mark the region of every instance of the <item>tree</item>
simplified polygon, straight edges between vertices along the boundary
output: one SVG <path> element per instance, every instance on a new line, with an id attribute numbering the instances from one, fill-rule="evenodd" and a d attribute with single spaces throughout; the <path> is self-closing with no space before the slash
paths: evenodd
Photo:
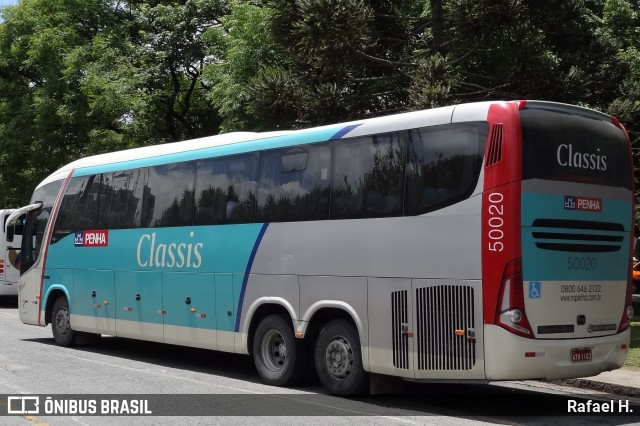
<path id="1" fill-rule="evenodd" d="M 0 202 L 5 206 L 26 203 L 35 185 L 45 176 L 63 164 L 82 156 L 125 148 L 215 134 L 219 131 L 220 117 L 206 96 L 209 90 L 201 71 L 213 58 L 206 54 L 203 35 L 209 27 L 218 25 L 220 16 L 225 14 L 226 0 L 139 1 L 79 0 L 26 0 L 4 11 L 5 20 L 0 26 L 0 112 L 1 116 L 0 139 L 4 154 L 0 159 L 0 190 Z"/>
<path id="2" fill-rule="evenodd" d="M 626 127 L 631 139 L 635 168 L 636 207 L 640 206 L 640 52 L 638 48 L 640 41 L 640 0 L 605 0 L 603 8 L 603 18 L 602 25 L 597 32 L 617 47 L 617 58 L 628 66 L 628 71 L 618 82 L 618 96 L 610 102 L 606 109 L 607 112 L 617 117 Z M 636 235 L 640 234 L 640 209 L 636 208 Z"/>
<path id="3" fill-rule="evenodd" d="M 419 10 L 419 1 L 309 0 L 289 0 L 242 3 L 233 1 L 230 15 L 224 18 L 222 30 L 215 34 L 216 40 L 225 40 L 227 49 L 221 56 L 221 62 L 210 67 L 207 72 L 214 84 L 211 95 L 225 116 L 224 129 L 240 129 L 244 123 L 254 124 L 256 129 L 298 128 L 406 109 L 406 97 L 407 75 L 399 70 L 408 65 L 404 60 L 411 45 L 407 42 L 414 18 L 403 14 Z"/>
<path id="4" fill-rule="evenodd" d="M 0 141 L 3 154 L 0 158 L 0 203 L 5 207 L 26 203 L 37 182 L 61 164 L 80 155 L 88 141 L 88 134 L 92 126 L 87 102 L 79 88 L 81 70 L 74 68 L 68 61 L 68 57 L 76 48 L 86 45 L 102 26 L 106 25 L 107 10 L 101 0 L 25 0 L 16 6 L 5 10 L 5 22 L 0 25 Z"/>
<path id="5" fill-rule="evenodd" d="M 82 90 L 87 96 L 93 111 L 108 118 L 109 124 L 95 131 L 95 144 L 90 145 L 91 151 L 104 151 L 104 141 L 113 141 L 115 145 L 111 149 L 195 138 L 218 132 L 220 120 L 218 113 L 206 98 L 209 88 L 202 78 L 202 69 L 211 59 L 206 55 L 203 35 L 209 27 L 218 25 L 220 16 L 225 13 L 225 2 L 220 0 L 184 0 L 179 2 L 169 1 L 118 2 L 111 11 L 117 19 L 113 26 L 107 28 L 95 37 L 92 45 L 80 59 L 86 66 L 86 77 L 82 83 Z"/>

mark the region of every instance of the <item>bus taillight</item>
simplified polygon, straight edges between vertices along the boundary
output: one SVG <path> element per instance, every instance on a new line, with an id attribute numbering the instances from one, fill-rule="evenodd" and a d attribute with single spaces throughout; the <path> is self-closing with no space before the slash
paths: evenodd
<path id="1" fill-rule="evenodd" d="M 622 316 L 618 329 L 618 333 L 622 332 L 629 328 L 632 319 L 634 315 L 634 309 L 632 304 L 633 300 L 632 291 L 633 287 L 632 286 L 633 277 L 632 276 L 632 267 L 628 267 L 628 272 L 627 289 L 626 293 L 624 310 Z"/>
<path id="2" fill-rule="evenodd" d="M 511 261 L 505 266 L 501 281 L 499 297 L 500 297 L 496 312 L 495 323 L 514 333 L 524 337 L 533 338 L 533 333 L 525 312 L 521 259 L 516 259 Z"/>

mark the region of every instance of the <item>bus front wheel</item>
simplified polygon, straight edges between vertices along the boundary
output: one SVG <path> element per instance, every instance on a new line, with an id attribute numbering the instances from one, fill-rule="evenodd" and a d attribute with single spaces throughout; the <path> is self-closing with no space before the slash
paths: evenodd
<path id="1" fill-rule="evenodd" d="M 51 323 L 54 340 L 57 345 L 65 347 L 72 346 L 75 342 L 75 332 L 71 329 L 70 322 L 70 316 L 68 302 L 66 297 L 59 297 L 55 302 L 53 307 Z"/>
<path id="2" fill-rule="evenodd" d="M 261 321 L 256 330 L 253 342 L 253 354 L 254 362 L 259 374 L 264 382 L 269 385 L 282 386 L 293 385 L 301 379 L 306 369 L 307 353 L 305 342 L 294 337 L 292 325 L 280 315 L 269 315 Z"/>
<path id="3" fill-rule="evenodd" d="M 362 357 L 359 337 L 356 328 L 349 322 L 341 319 L 337 319 L 329 322 L 323 327 L 316 342 L 314 358 L 318 377 L 323 386 L 332 394 L 349 395 L 367 393 L 368 376 L 362 365 Z"/>

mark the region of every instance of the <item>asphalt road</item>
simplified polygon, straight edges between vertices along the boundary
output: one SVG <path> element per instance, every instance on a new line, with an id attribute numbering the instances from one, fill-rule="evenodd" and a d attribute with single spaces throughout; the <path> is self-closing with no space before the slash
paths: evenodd
<path id="1" fill-rule="evenodd" d="M 104 336 L 98 345 L 76 348 L 62 348 L 54 345 L 50 329 L 25 325 L 20 322 L 15 299 L 0 299 L 0 413 L 14 408 L 18 396 L 39 398 L 38 413 L 26 413 L 0 417 L 1 425 L 181 425 L 240 424 L 257 425 L 272 424 L 388 424 L 395 425 L 418 424 L 452 425 L 491 424 L 547 424 L 616 425 L 640 422 L 640 405 L 632 400 L 628 405 L 639 417 L 579 414 L 568 416 L 562 414 L 568 398 L 591 408 L 598 401 L 626 408 L 626 400 L 607 395 L 592 395 L 580 390 L 530 382 L 505 382 L 498 384 L 410 384 L 402 394 L 350 398 L 340 398 L 324 394 L 321 386 L 314 382 L 292 389 L 275 388 L 261 383 L 250 357 Z M 112 413 L 116 410 L 132 413 L 137 408 L 149 410 L 153 414 L 136 416 L 93 415 L 91 409 L 100 415 L 102 404 Z M 111 400 L 127 400 L 127 407 L 109 405 Z M 62 414 L 51 415 L 52 410 Z"/>

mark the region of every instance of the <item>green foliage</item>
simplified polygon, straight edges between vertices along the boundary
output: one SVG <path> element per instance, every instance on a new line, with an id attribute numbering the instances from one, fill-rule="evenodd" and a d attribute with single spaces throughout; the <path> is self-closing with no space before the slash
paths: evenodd
<path id="1" fill-rule="evenodd" d="M 629 350 L 625 362 L 625 366 L 640 367 L 640 322 L 638 322 L 636 317 L 636 321 L 632 322 L 630 327 L 631 331 L 631 337 L 630 341 Z"/>
<path id="2" fill-rule="evenodd" d="M 0 26 L 0 131 L 4 155 L 0 157 L 0 205 L 8 207 L 26 203 L 35 185 L 45 176 L 65 163 L 82 156 L 131 147 L 208 135 L 219 132 L 219 114 L 206 97 L 208 90 L 201 71 L 213 59 L 207 55 L 203 34 L 209 28 L 218 24 L 220 16 L 225 14 L 225 2 L 221 0 L 145 1 L 71 0 L 26 0 L 4 11 L 5 20 Z"/>
<path id="3" fill-rule="evenodd" d="M 205 67 L 204 72 L 205 78 L 212 86 L 207 98 L 217 107 L 223 119 L 221 126 L 222 131 L 258 129 L 262 127 L 255 122 L 261 118 L 253 114 L 251 105 L 252 97 L 248 83 L 263 67 L 267 67 L 285 53 L 271 39 L 268 28 L 268 23 L 272 10 L 266 7 L 259 7 L 243 1 L 232 1 L 229 6 L 230 12 L 222 18 L 220 26 L 212 27 L 205 33 L 205 38 L 208 42 L 210 55 L 217 59 Z"/>
<path id="4" fill-rule="evenodd" d="M 81 69 L 76 68 L 69 60 L 75 49 L 83 45 L 103 22 L 102 17 L 103 8 L 99 0 L 27 0 L 5 11 L 5 21 L 0 28 L 0 120 L 4 124 L 0 128 L 0 139 L 3 145 L 3 155 L 0 159 L 0 190 L 0 200 L 4 207 L 27 202 L 32 189 L 44 175 L 70 159 L 82 154 L 81 147 L 86 144 L 91 126 L 86 102 L 78 87 L 78 81 L 81 77 Z"/>

